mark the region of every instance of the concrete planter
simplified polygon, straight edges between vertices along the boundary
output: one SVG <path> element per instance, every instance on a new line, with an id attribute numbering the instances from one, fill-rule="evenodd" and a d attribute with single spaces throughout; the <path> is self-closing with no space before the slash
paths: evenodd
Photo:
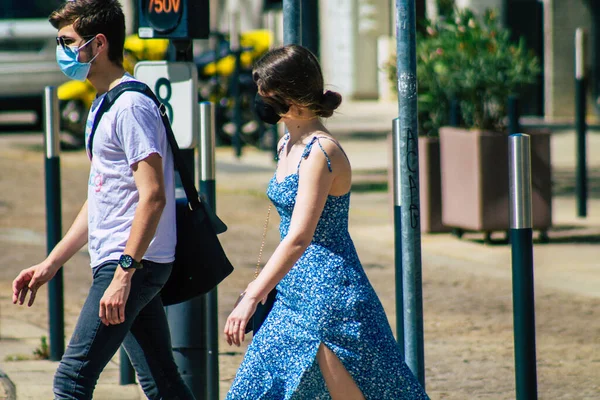
<path id="1" fill-rule="evenodd" d="M 509 231 L 508 139 L 507 135 L 494 132 L 448 127 L 442 127 L 440 132 L 441 183 L 442 191 L 442 223 L 446 226 L 459 229 L 490 233 L 494 231 Z M 551 191 L 550 137 L 549 131 L 526 132 L 531 135 L 532 163 L 532 206 L 533 228 L 544 233 L 552 224 Z"/>
<path id="2" fill-rule="evenodd" d="M 441 217 L 442 213 L 441 192 L 440 153 L 440 143 L 439 138 L 418 136 L 419 168 L 420 202 L 420 218 L 421 232 L 426 233 L 431 233 L 448 232 L 449 228 L 445 227 L 442 223 Z M 392 136 L 388 135 L 390 167 L 388 174 L 388 190 L 390 194 L 390 201 L 393 207 L 393 192 L 392 188 L 393 182 L 391 165 L 393 165 L 392 142 Z"/>
<path id="3" fill-rule="evenodd" d="M 440 150 L 440 141 L 438 137 L 418 137 L 419 149 L 419 169 L 420 191 L 420 211 L 421 231 L 429 233 L 446 232 L 451 230 L 442 224 L 442 202 L 441 179 Z"/>

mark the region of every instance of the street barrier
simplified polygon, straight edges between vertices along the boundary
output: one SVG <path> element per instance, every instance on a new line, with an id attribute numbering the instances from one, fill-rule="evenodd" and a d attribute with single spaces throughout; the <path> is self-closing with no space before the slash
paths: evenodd
<path id="1" fill-rule="evenodd" d="M 199 178 L 199 194 L 204 197 L 212 209 L 216 211 L 216 179 L 215 150 L 216 136 L 215 111 L 212 103 L 203 101 L 200 105 L 200 125 L 198 145 L 196 153 L 196 174 Z M 205 307 L 204 320 L 207 355 L 206 360 L 207 385 L 205 399 L 210 400 L 219 400 L 219 379 L 218 340 L 219 336 L 218 321 L 218 290 L 216 286 L 212 291 L 203 296 Z"/>
<path id="2" fill-rule="evenodd" d="M 587 217 L 587 172 L 586 149 L 586 96 L 587 92 L 586 88 L 585 69 L 585 31 L 581 28 L 577 28 L 575 38 L 575 126 L 577 142 L 576 187 L 578 217 Z"/>
<path id="3" fill-rule="evenodd" d="M 59 106 L 56 87 L 46 86 L 44 93 L 45 139 L 45 183 L 46 205 L 47 239 L 47 249 L 48 255 L 62 238 L 62 226 L 60 165 Z M 61 267 L 48 285 L 49 307 L 49 326 L 50 360 L 59 362 L 64 353 L 65 348 L 64 325 L 64 303 L 63 272 Z"/>
<path id="4" fill-rule="evenodd" d="M 393 178 L 394 225 L 394 251 L 395 275 L 396 317 L 396 323 L 397 341 L 400 345 L 401 352 L 404 356 L 404 312 L 402 270 L 402 209 L 400 155 L 400 122 L 399 118 L 394 118 L 392 126 Z"/>
<path id="5" fill-rule="evenodd" d="M 531 153 L 530 136 L 523 134 L 514 134 L 509 136 L 510 228 L 510 238 L 512 249 L 512 279 L 513 301 L 514 335 L 516 390 L 516 400 L 537 400 L 535 328 L 533 261 L 532 221 L 531 202 L 532 185 L 531 180 Z"/>
<path id="6" fill-rule="evenodd" d="M 119 384 L 122 385 L 135 384 L 135 380 L 136 374 L 128 355 L 123 346 L 121 346 L 119 353 Z"/>

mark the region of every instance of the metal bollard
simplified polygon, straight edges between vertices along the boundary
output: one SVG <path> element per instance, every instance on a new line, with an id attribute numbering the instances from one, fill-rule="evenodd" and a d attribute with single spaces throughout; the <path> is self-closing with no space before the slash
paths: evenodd
<path id="1" fill-rule="evenodd" d="M 404 308 L 403 295 L 402 264 L 402 219 L 401 215 L 402 209 L 402 191 L 400 161 L 400 122 L 399 118 L 394 118 L 392 126 L 393 168 L 393 183 L 394 219 L 394 239 L 395 249 L 394 253 L 395 269 L 395 287 L 396 309 L 396 323 L 397 341 L 400 345 L 401 352 L 404 358 L 404 317 L 403 312 Z"/>
<path id="2" fill-rule="evenodd" d="M 62 238 L 62 227 L 60 163 L 59 110 L 57 92 L 56 87 L 46 86 L 44 93 L 45 139 L 45 182 L 46 204 L 47 238 L 47 249 L 48 255 Z M 64 353 L 65 348 L 64 327 L 64 303 L 63 272 L 61 267 L 48 285 L 49 305 L 49 326 L 50 360 L 59 362 Z"/>
<path id="3" fill-rule="evenodd" d="M 216 211 L 216 187 L 215 144 L 216 140 L 215 129 L 215 115 L 212 103 L 203 101 L 200 105 L 200 113 L 199 148 L 197 154 L 196 173 L 199 178 L 200 193 L 212 208 Z M 219 379 L 218 340 L 219 336 L 218 329 L 218 292 L 216 287 L 202 298 L 205 306 L 204 321 L 207 354 L 206 359 L 206 400 L 219 400 Z"/>
<path id="4" fill-rule="evenodd" d="M 120 381 L 120 385 L 135 384 L 135 378 L 136 374 L 128 355 L 123 346 L 121 346 L 119 356 L 120 364 L 119 362 Z"/>
<path id="5" fill-rule="evenodd" d="M 404 311 L 405 359 L 408 366 L 425 389 L 425 382 L 423 322 L 421 248 L 419 179 L 417 105 L 416 44 L 416 12 L 414 0 L 397 0 L 396 7 L 397 61 L 398 81 L 399 135 L 400 140 L 398 157 L 400 165 L 402 208 L 401 215 L 402 253 L 402 270 Z"/>
<path id="6" fill-rule="evenodd" d="M 585 31 L 581 28 L 576 29 L 575 50 L 575 120 L 577 157 L 576 172 L 576 186 L 578 217 L 587 217 L 587 199 L 588 195 L 587 180 L 586 141 L 586 94 L 585 63 Z"/>
<path id="7" fill-rule="evenodd" d="M 521 134 L 509 135 L 510 210 L 510 235 L 512 250 L 513 306 L 516 390 L 516 400 L 528 400 L 537 399 L 536 357 L 535 336 L 535 319 L 534 296 L 532 223 L 531 202 L 532 191 L 531 174 L 531 152 L 529 135 Z"/>

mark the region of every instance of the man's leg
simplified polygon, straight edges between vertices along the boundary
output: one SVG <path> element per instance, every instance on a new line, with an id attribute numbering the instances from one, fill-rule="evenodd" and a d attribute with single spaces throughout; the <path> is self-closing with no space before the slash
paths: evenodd
<path id="1" fill-rule="evenodd" d="M 138 374 L 139 381 L 147 397 L 152 400 L 158 399 L 173 400 L 193 400 L 194 396 L 183 381 L 175 363 L 173 357 L 169 327 L 164 308 L 158 293 L 139 313 L 131 328 L 131 332 L 126 337 L 123 344 Z M 149 280 L 160 289 L 169 277 L 170 268 L 167 272 L 162 264 L 148 264 Z"/>
<path id="2" fill-rule="evenodd" d="M 107 326 L 101 323 L 99 316 L 99 303 L 106 289 L 112 280 L 117 266 L 115 261 L 95 268 L 93 282 L 67 349 L 60 363 L 54 378 L 54 389 L 55 399 L 73 399 L 82 400 L 91 399 L 99 375 L 118 349 L 126 335 L 129 331 L 139 311 L 146 303 L 138 295 L 143 287 L 145 279 L 143 269 L 136 272 L 133 277 L 131 291 L 126 307 L 126 314 L 125 323 Z"/>

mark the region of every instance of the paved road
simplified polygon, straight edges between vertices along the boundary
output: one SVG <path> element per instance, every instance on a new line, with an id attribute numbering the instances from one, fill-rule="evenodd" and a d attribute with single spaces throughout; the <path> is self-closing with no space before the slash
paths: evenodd
<path id="1" fill-rule="evenodd" d="M 443 234 L 422 236 L 427 380 L 429 393 L 435 399 L 514 399 L 514 378 L 512 351 L 510 247 L 504 246 L 481 245 L 482 234 L 467 234 L 463 241 Z M 575 202 L 572 195 L 555 196 L 553 203 L 555 229 L 550 232 L 551 244 L 535 246 L 540 398 L 593 399 L 600 393 L 599 353 L 600 305 L 600 279 L 597 244 L 600 240 L 600 190 L 591 190 L 589 217 L 582 221 L 575 216 Z M 16 385 L 19 399 L 42 399 L 48 397 L 56 362 L 32 360 L 7 363 L 5 356 L 23 355 L 29 357 L 47 331 L 47 293 L 41 290 L 36 306 L 30 309 L 16 308 L 9 303 L 10 282 L 18 270 L 41 259 L 45 253 L 42 142 L 40 134 L 14 134 L 0 136 L 0 365 Z M 274 167 L 270 155 L 246 148 L 242 159 L 233 158 L 231 149 L 221 147 L 217 154 L 218 212 L 231 228 L 221 239 L 237 270 L 219 289 L 219 315 L 222 325 L 239 291 L 251 279 L 267 203 L 264 191 Z M 365 268 L 387 311 L 391 324 L 395 328 L 393 249 L 390 200 L 386 192 L 355 192 L 352 197 L 351 231 Z M 387 144 L 382 134 L 391 123 L 396 107 L 354 103 L 341 110 L 343 119 L 329 121 L 333 133 L 338 132 L 354 167 L 356 183 L 367 180 L 384 184 L 389 163 Z M 88 164 L 83 152 L 62 153 L 63 203 L 63 227 L 69 226 L 85 195 Z M 82 251 L 65 268 L 65 334 L 70 335 L 89 284 L 88 258 Z M 574 132 L 561 132 L 552 137 L 552 154 L 555 174 L 568 183 L 574 176 Z M 122 387 L 117 384 L 118 358 L 114 358 L 101 378 L 95 399 L 141 399 L 137 386 Z M 226 392 L 245 348 L 230 348 L 220 341 L 221 395 Z M 600 152 L 600 136 L 589 135 L 591 177 L 597 176 L 600 160 L 592 157 Z M 274 227 L 269 233 L 265 258 L 276 245 L 277 234 Z M 368 128 L 380 133 L 365 141 Z"/>

